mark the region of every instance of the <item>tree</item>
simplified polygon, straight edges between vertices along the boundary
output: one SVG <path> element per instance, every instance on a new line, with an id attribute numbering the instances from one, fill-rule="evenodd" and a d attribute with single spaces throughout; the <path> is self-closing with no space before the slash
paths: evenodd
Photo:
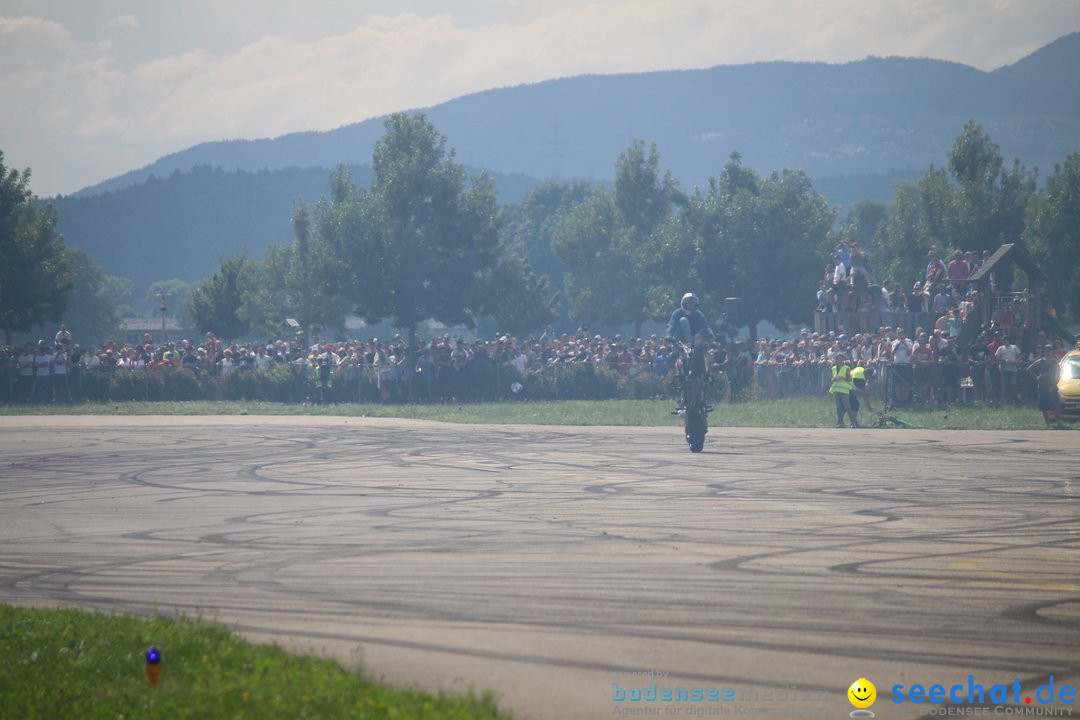
<path id="1" fill-rule="evenodd" d="M 487 311 L 495 320 L 499 331 L 514 334 L 523 334 L 543 327 L 550 323 L 558 316 L 559 294 L 551 291 L 547 275 L 538 275 L 532 271 L 528 260 L 516 255 L 510 255 L 500 262 L 492 277 L 490 301 Z"/>
<path id="2" fill-rule="evenodd" d="M 212 332 L 221 339 L 235 339 L 248 333 L 251 329 L 250 323 L 239 315 L 242 299 L 240 288 L 240 278 L 247 270 L 250 260 L 243 254 L 221 260 L 219 270 L 195 286 L 192 290 L 188 307 L 188 311 L 199 332 Z"/>
<path id="3" fill-rule="evenodd" d="M 1047 178 L 1046 188 L 1031 205 L 1028 225 L 1023 235 L 1036 260 L 1049 277 L 1048 297 L 1058 310 L 1069 315 L 1075 323 L 1080 316 L 1080 153 L 1072 153 L 1062 163 L 1055 166 L 1054 173 Z"/>
<path id="4" fill-rule="evenodd" d="M 571 184 L 545 183 L 534 188 L 517 204 L 506 205 L 502 208 L 500 224 L 500 242 L 506 252 L 524 258 L 538 276 L 548 276 L 551 289 L 560 296 L 555 316 L 563 321 L 568 320 L 561 297 L 565 295 L 564 278 L 567 269 L 565 264 L 555 253 L 552 247 L 552 241 L 554 230 L 573 208 L 592 193 L 591 185 L 578 181 Z"/>
<path id="5" fill-rule="evenodd" d="M 84 344 L 102 345 L 106 340 L 113 338 L 118 331 L 122 315 L 131 312 L 130 304 L 133 287 L 132 280 L 109 275 L 101 268 L 94 264 L 88 253 L 74 248 L 69 250 L 75 277 L 75 281 L 63 319 L 75 341 Z"/>
<path id="6" fill-rule="evenodd" d="M 723 310 L 724 298 L 735 295 L 735 290 L 742 282 L 739 278 L 743 273 L 744 260 L 740 256 L 740 244 L 735 240 L 752 232 L 753 227 L 751 209 L 761 191 L 761 180 L 754 170 L 743 167 L 740 153 L 733 151 L 718 178 L 710 178 L 705 193 L 695 192 L 685 211 L 680 214 L 679 224 L 684 226 L 681 239 L 670 246 L 672 252 L 681 256 L 680 262 L 685 264 L 687 279 L 683 286 L 693 290 L 701 297 L 703 309 L 716 321 Z M 674 287 L 672 297 L 678 297 L 678 287 Z"/>
<path id="7" fill-rule="evenodd" d="M 57 217 L 55 209 L 50 205 L 42 205 L 29 189 L 30 171 L 7 170 L 0 151 L 0 325 L 4 329 L 5 345 L 10 345 L 14 331 L 28 332 L 33 326 L 47 322 L 58 322 L 63 315 L 75 278 L 71 256 L 55 228 Z"/>
<path id="8" fill-rule="evenodd" d="M 888 278 L 901 283 L 907 290 L 915 281 L 924 279 L 928 253 L 932 249 L 942 251 L 946 247 L 956 221 L 953 209 L 952 191 L 944 171 L 932 167 L 917 183 L 899 183 L 894 201 L 888 208 L 885 219 L 875 235 L 870 255 L 872 265 L 879 280 Z"/>
<path id="9" fill-rule="evenodd" d="M 1011 168 L 1006 168 L 999 148 L 976 122 L 969 121 L 951 148 L 949 155 L 949 168 L 956 182 L 954 200 L 957 213 L 957 223 L 950 239 L 952 248 L 975 251 L 994 250 L 1003 243 L 1017 242 L 1023 232 L 1027 205 L 1036 192 L 1035 175 L 1024 168 L 1017 158 Z"/>
<path id="10" fill-rule="evenodd" d="M 828 246 L 835 213 L 803 172 L 787 169 L 762 180 L 742 166 L 740 157 L 733 153 L 720 178 L 710 181 L 708 195 L 692 198 L 688 216 L 700 233 L 695 261 L 695 276 L 710 307 L 718 309 L 724 296 L 736 296 L 744 301 L 737 324 L 749 326 L 751 338 L 755 340 L 758 321 L 766 320 L 782 328 L 807 319 L 819 278 L 815 271 L 824 248 Z"/>
<path id="11" fill-rule="evenodd" d="M 620 155 L 615 164 L 615 187 L 614 200 L 623 223 L 640 237 L 646 237 L 652 234 L 660 224 L 670 216 L 674 204 L 685 204 L 685 198 L 669 172 L 661 177 L 659 167 L 659 157 L 655 144 L 651 145 L 649 153 L 645 153 L 644 141 L 637 140 Z"/>
<path id="12" fill-rule="evenodd" d="M 786 169 L 781 173 L 773 173 L 762 185 L 760 194 L 748 209 L 754 219 L 741 222 L 743 232 L 736 236 L 738 266 L 743 268 L 732 288 L 732 294 L 744 299 L 743 322 L 749 326 L 751 339 L 756 340 L 757 322 L 766 320 L 781 328 L 805 321 L 816 293 L 818 278 L 814 271 L 823 248 L 828 246 L 835 217 L 825 198 L 815 191 L 808 176 L 801 171 Z"/>
<path id="13" fill-rule="evenodd" d="M 569 268 L 563 282 L 570 302 L 570 319 L 576 323 L 588 325 L 600 322 L 620 325 L 635 314 L 634 298 L 622 294 L 622 279 L 628 277 L 632 271 L 621 239 L 616 208 L 608 191 L 601 188 L 573 209 L 559 224 L 553 233 L 552 246 L 557 256 Z"/>
<path id="14" fill-rule="evenodd" d="M 659 158 L 654 145 L 646 155 L 643 142 L 636 141 L 616 160 L 614 194 L 601 187 L 577 206 L 559 223 L 552 236 L 552 248 L 568 269 L 564 282 L 571 305 L 570 317 L 577 322 L 614 325 L 633 322 L 635 336 L 640 334 L 643 321 L 653 315 L 650 297 L 657 280 L 656 253 L 657 231 L 670 217 L 677 203 L 685 204 L 686 200 L 669 174 L 662 178 L 659 173 Z"/>
<path id="15" fill-rule="evenodd" d="M 370 190 L 359 190 L 345 177 L 338 177 L 330 199 L 319 205 L 319 232 L 345 266 L 350 301 L 370 323 L 389 317 L 412 336 L 418 323 L 430 318 L 449 324 L 472 326 L 480 307 L 485 304 L 499 257 L 496 198 L 493 183 L 484 175 L 467 181 L 464 168 L 454 160 L 454 152 L 446 148 L 446 140 L 422 114 L 395 114 L 386 121 L 386 134 L 376 144 L 373 157 L 374 178 Z"/>
<path id="16" fill-rule="evenodd" d="M 257 330 L 269 334 L 279 331 L 286 317 L 296 319 L 307 332 L 318 333 L 327 328 L 343 329 L 348 302 L 340 292 L 340 286 L 335 280 L 336 265 L 325 242 L 312 232 L 310 212 L 304 203 L 296 205 L 293 216 L 294 240 L 291 244 L 269 247 L 262 262 L 250 262 L 241 278 L 242 305 L 238 313 Z"/>
<path id="17" fill-rule="evenodd" d="M 950 150 L 947 170 L 931 167 L 917 183 L 901 185 L 883 223 L 875 236 L 872 254 L 873 267 L 882 269 L 878 277 L 889 277 L 907 283 L 923 278 L 929 250 L 934 249 L 946 258 L 954 250 L 974 251 L 994 250 L 1002 244 L 1016 242 L 1023 235 L 1028 205 L 1036 195 L 1035 175 L 1015 160 L 1011 168 L 1006 168 L 999 148 L 976 122 L 968 122 Z M 1011 267 L 1003 267 L 998 274 L 999 285 L 1007 288 L 1011 283 Z"/>

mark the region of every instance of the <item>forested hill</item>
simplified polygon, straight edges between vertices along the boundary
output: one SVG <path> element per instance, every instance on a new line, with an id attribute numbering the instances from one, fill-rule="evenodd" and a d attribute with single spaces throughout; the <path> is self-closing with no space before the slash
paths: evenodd
<path id="1" fill-rule="evenodd" d="M 64 234 L 66 244 L 86 250 L 106 272 L 133 280 L 138 299 L 152 282 L 176 277 L 190 282 L 212 273 L 220 259 L 242 251 L 260 257 L 267 246 L 289 241 L 293 237 L 290 221 L 295 200 L 314 202 L 329 191 L 329 170 L 318 168 L 249 172 L 226 172 L 203 165 L 185 173 L 176 172 L 160 179 L 156 175 L 137 185 L 91 197 L 60 197 L 52 200 L 58 211 L 58 230 Z M 370 182 L 370 169 L 350 168 L 358 182 Z"/>
<path id="2" fill-rule="evenodd" d="M 1012 65 L 989 73 L 959 64 L 929 59 L 875 58 L 844 64 L 772 62 L 694 70 L 566 78 L 475 93 L 425 110 L 466 165 L 541 178 L 610 179 L 614 160 L 634 137 L 656 143 L 665 166 L 688 187 L 716 175 L 732 151 L 740 151 L 746 164 L 762 173 L 785 167 L 802 168 L 815 179 L 896 172 L 921 173 L 930 163 L 939 164 L 967 119 L 980 123 L 998 142 L 1006 158 L 1016 157 L 1047 172 L 1080 144 L 1080 94 L 1075 69 L 1080 66 L 1080 32 L 1060 39 Z M 383 134 L 383 117 L 329 131 L 296 133 L 273 139 L 208 142 L 165 157 L 151 165 L 81 191 L 83 196 L 140 183 L 153 174 L 160 178 L 198 165 L 251 170 L 369 163 L 374 142 Z"/>
<path id="3" fill-rule="evenodd" d="M 228 172 L 202 164 L 186 172 L 175 171 L 162 179 L 154 175 L 140 184 L 88 197 L 58 197 L 51 200 L 58 210 L 58 227 L 68 245 L 86 250 L 97 264 L 111 274 L 131 279 L 135 285 L 135 298 L 141 298 L 151 283 L 172 277 L 194 282 L 207 276 L 217 268 L 220 259 L 242 252 L 259 259 L 267 247 L 292 241 L 291 215 L 298 200 L 313 204 L 328 193 L 330 170 L 318 167 Z M 519 176 L 494 175 L 502 202 L 519 202 L 537 181 Z M 369 185 L 372 173 L 368 165 L 346 166 L 357 185 Z"/>
<path id="4" fill-rule="evenodd" d="M 1024 84 L 1060 91 L 1080 91 L 1080 73 L 1076 72 L 1076 68 L 1080 67 L 1080 33 L 1073 33 L 1056 40 L 1014 64 L 994 70 L 994 75 L 1005 77 Z"/>

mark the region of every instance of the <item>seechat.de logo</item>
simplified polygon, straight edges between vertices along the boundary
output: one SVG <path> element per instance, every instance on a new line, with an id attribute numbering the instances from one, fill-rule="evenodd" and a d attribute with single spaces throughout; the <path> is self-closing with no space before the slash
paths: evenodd
<path id="1" fill-rule="evenodd" d="M 1073 686 L 1055 682 L 1054 676 L 1050 676 L 1048 683 L 1041 685 L 1032 693 L 1023 691 L 1020 680 L 1015 678 L 1011 683 L 985 686 L 976 682 L 974 675 L 969 675 L 966 684 L 955 684 L 948 688 L 940 684 L 934 684 L 929 687 L 919 684 L 912 684 L 909 688 L 902 684 L 894 685 L 891 689 L 893 703 L 900 704 L 907 702 L 919 705 L 925 703 L 937 705 L 947 702 L 955 704 L 981 704 L 992 703 L 998 705 L 1010 703 L 1018 705 L 1031 706 L 1033 703 L 1037 706 L 1059 703 L 1063 705 L 1071 705 L 1076 701 L 1077 691 Z"/>

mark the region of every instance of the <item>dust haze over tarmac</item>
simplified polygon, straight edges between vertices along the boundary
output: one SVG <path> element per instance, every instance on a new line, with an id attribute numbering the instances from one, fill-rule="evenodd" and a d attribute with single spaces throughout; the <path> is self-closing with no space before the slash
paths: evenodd
<path id="1" fill-rule="evenodd" d="M 176 612 L 223 621 L 251 638 L 361 663 L 371 677 L 438 690 L 490 689 L 520 718 L 604 718 L 629 706 L 613 700 L 614 687 L 732 688 L 734 702 L 634 703 L 669 714 L 769 714 L 841 717 L 850 712 L 846 688 L 859 677 L 876 683 L 878 716 L 916 716 L 920 706 L 895 706 L 887 699 L 892 684 L 1004 683 L 1019 679 L 1027 691 L 1045 682 L 1080 685 L 1080 452 L 1073 433 L 876 430 L 711 429 L 703 454 L 691 455 L 677 429 L 486 426 L 349 418 L 5 417 L 0 426 L 0 602 L 74 605 L 133 613 Z"/>

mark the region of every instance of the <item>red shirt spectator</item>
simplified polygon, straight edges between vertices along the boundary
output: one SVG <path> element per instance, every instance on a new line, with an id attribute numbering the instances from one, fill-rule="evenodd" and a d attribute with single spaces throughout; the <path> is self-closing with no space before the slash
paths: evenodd
<path id="1" fill-rule="evenodd" d="M 925 283 L 929 285 L 945 279 L 947 275 L 947 268 L 934 250 L 928 251 L 928 263 L 925 276 Z"/>
<path id="2" fill-rule="evenodd" d="M 969 277 L 970 269 L 967 263 L 964 259 L 960 251 L 955 251 L 953 258 L 949 264 L 947 270 L 949 280 L 955 282 L 964 281 Z"/>

